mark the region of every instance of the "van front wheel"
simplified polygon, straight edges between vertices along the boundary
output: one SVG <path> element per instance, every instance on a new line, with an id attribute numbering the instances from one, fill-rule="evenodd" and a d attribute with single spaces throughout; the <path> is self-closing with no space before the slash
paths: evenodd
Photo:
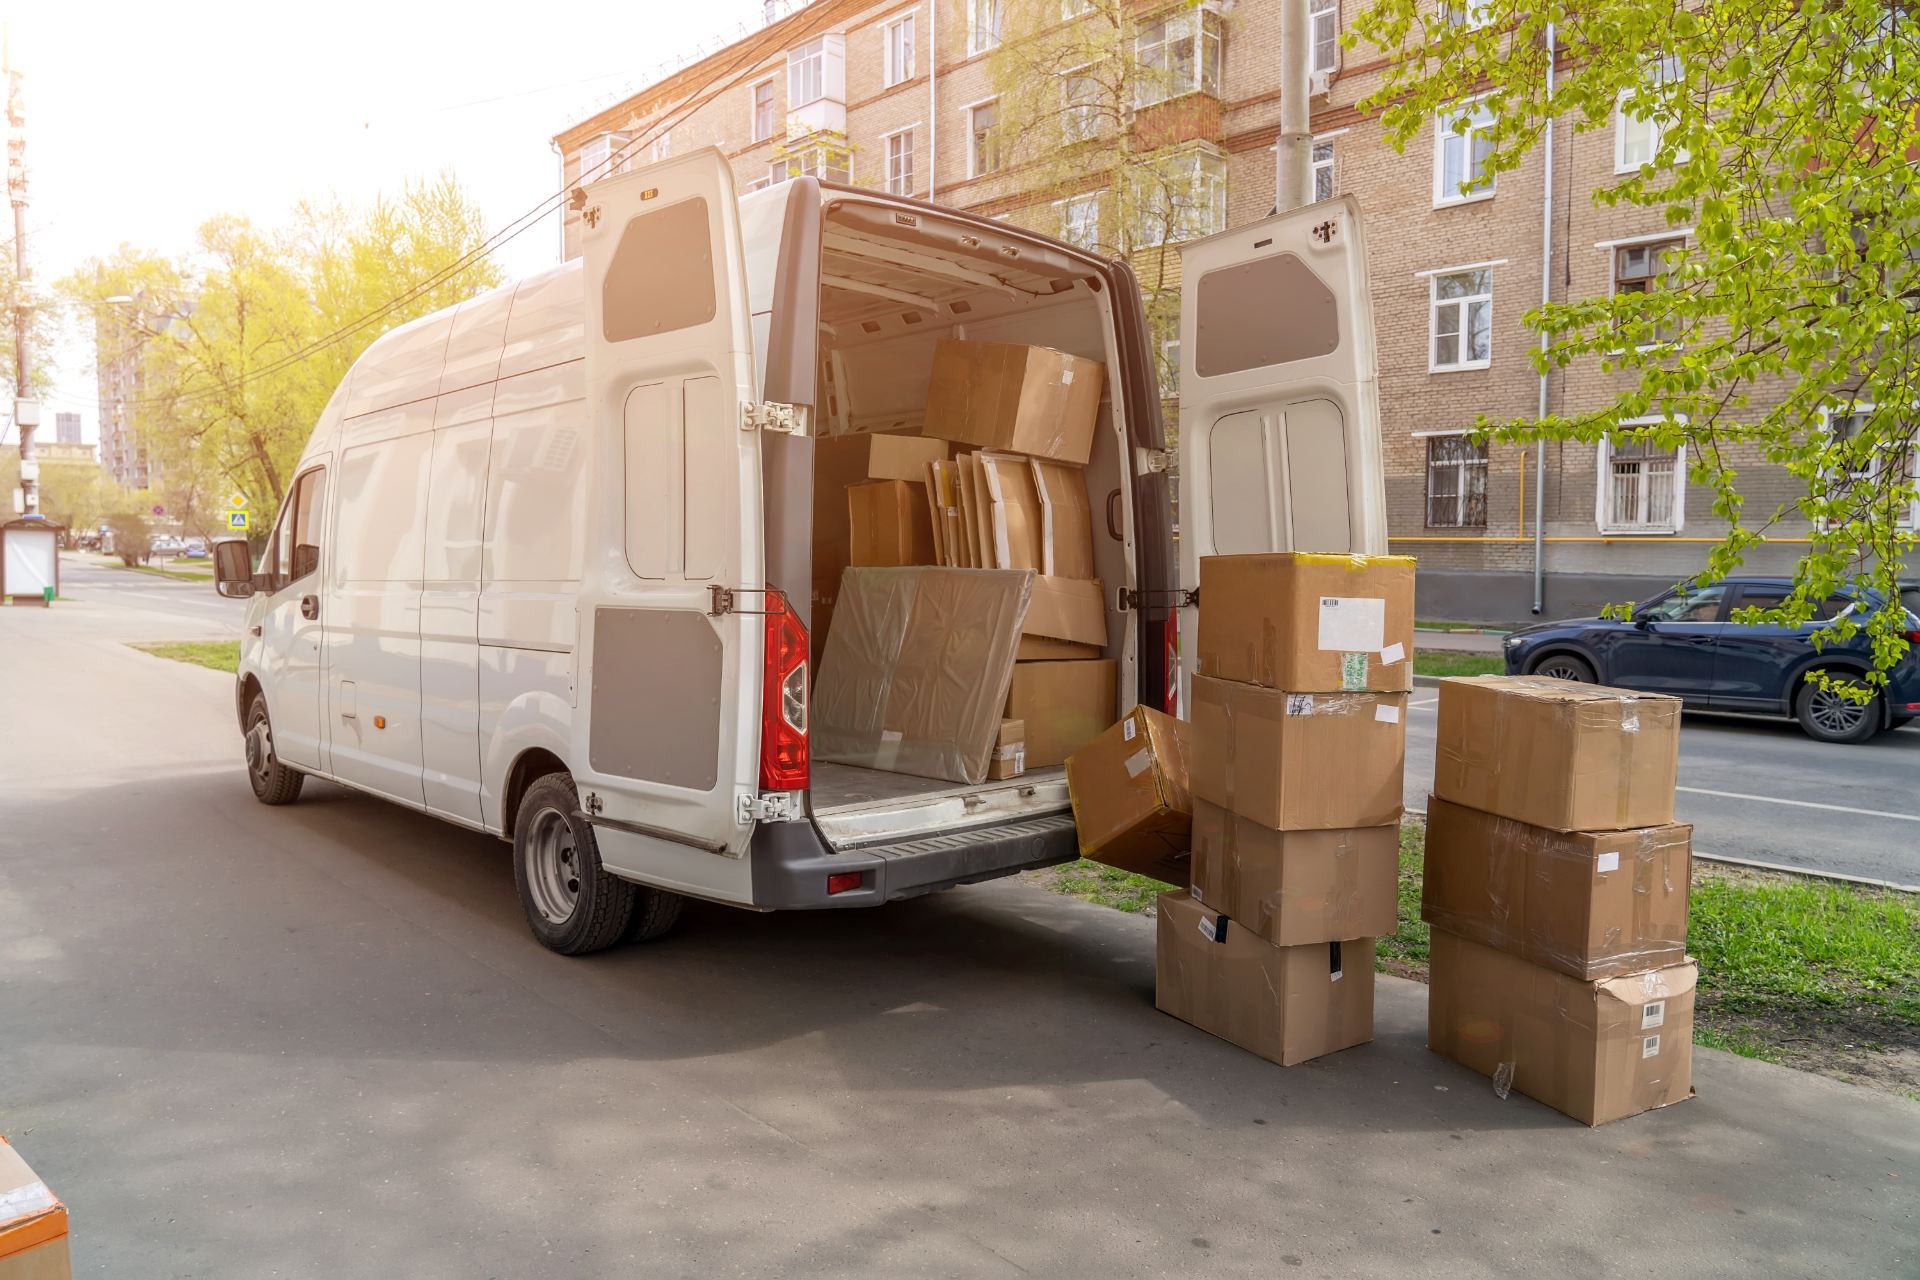
<path id="1" fill-rule="evenodd" d="M 569 774 L 555 773 L 543 776 L 529 787 L 516 814 L 514 837 L 516 888 L 531 931 L 544 946 L 563 955 L 582 955 L 608 948 L 622 939 L 633 919 L 637 886 L 608 874 L 602 866 L 592 826 L 581 816 L 577 789 Z"/>
<path id="2" fill-rule="evenodd" d="M 285 805 L 298 799 L 305 775 L 281 763 L 274 751 L 272 732 L 264 693 L 256 693 L 248 708 L 244 739 L 245 757 L 250 784 L 257 800 L 267 805 Z"/>

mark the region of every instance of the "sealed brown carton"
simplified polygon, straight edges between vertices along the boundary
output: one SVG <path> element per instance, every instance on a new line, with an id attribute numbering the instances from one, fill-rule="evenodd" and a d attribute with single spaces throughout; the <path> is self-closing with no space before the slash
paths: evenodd
<path id="1" fill-rule="evenodd" d="M 1656 968 L 1684 961 L 1687 936 L 1691 827 L 1680 824 L 1617 831 L 1561 833 L 1433 798 L 1428 803 L 1422 918 L 1436 927 L 1585 981 Z"/>
<path id="2" fill-rule="evenodd" d="M 849 511 L 849 561 L 853 566 L 888 567 L 935 564 L 933 535 L 927 502 L 920 485 L 894 479 L 864 481 L 846 488 Z"/>
<path id="3" fill-rule="evenodd" d="M 1029 611 L 1023 626 L 1024 635 L 1082 645 L 1104 646 L 1107 640 L 1106 601 L 1102 584 L 1098 579 L 1066 579 L 1042 575 L 1035 578 Z"/>
<path id="4" fill-rule="evenodd" d="M 1041 570 L 1043 545 L 1042 508 L 1029 459 L 1018 455 L 981 452 L 974 455 L 979 466 L 984 495 L 993 568 Z"/>
<path id="5" fill-rule="evenodd" d="M 936 348 L 927 397 L 923 435 L 944 440 L 1083 464 L 1088 460 L 1103 387 L 1104 364 L 1048 348 L 1018 344 L 943 339 Z"/>
<path id="6" fill-rule="evenodd" d="M 1288 693 L 1260 686 L 1196 676 L 1192 678 L 1193 732 L 1190 784 L 1195 796 L 1272 828 L 1284 830 L 1359 828 L 1396 823 L 1402 808 L 1405 747 L 1405 693 Z"/>
<path id="7" fill-rule="evenodd" d="M 1082 644 L 1023 633 L 1017 652 L 1018 660 L 1025 661 L 1093 659 L 1102 656 L 1102 646 L 1098 644 Z"/>
<path id="8" fill-rule="evenodd" d="M 1673 822 L 1681 703 L 1675 698 L 1537 677 L 1485 676 L 1440 680 L 1436 735 L 1435 794 L 1454 803 L 1559 831 L 1592 831 L 1657 826 Z"/>
<path id="9" fill-rule="evenodd" d="M 1691 959 L 1646 972 L 1584 982 L 1437 929 L 1431 932 L 1428 1045 L 1435 1051 L 1591 1126 L 1682 1101 L 1691 1096 L 1692 1029 L 1697 966 Z"/>
<path id="10" fill-rule="evenodd" d="M 1093 554 L 1091 509 L 1083 470 L 1069 465 L 1035 458 L 1030 460 L 1035 483 L 1042 506 L 1042 573 L 1051 576 L 1069 578 L 1092 578 L 1096 576 Z"/>
<path id="11" fill-rule="evenodd" d="M 987 776 L 992 780 L 1007 780 L 1021 776 L 1025 766 L 1024 722 L 1016 719 L 1003 719 L 996 740 L 992 759 Z"/>
<path id="12" fill-rule="evenodd" d="M 817 665 L 823 654 L 843 571 L 851 564 L 851 524 L 847 487 L 867 480 L 886 479 L 924 483 L 928 462 L 946 457 L 951 447 L 944 442 L 916 436 L 873 433 L 816 437 L 814 441 L 813 534 L 811 585 L 813 655 Z"/>
<path id="13" fill-rule="evenodd" d="M 1025 722 L 1026 769 L 1062 765 L 1072 753 L 1089 743 L 1116 720 L 1116 664 L 1111 660 L 1022 662 L 1015 664 L 1004 715 Z"/>
<path id="14" fill-rule="evenodd" d="M 967 783 L 984 782 L 1003 717 L 1018 638 L 1033 575 L 1027 572 L 906 567 L 848 569 L 813 695 L 811 736 L 813 753 L 821 760 Z"/>
<path id="15" fill-rule="evenodd" d="M 1293 553 L 1201 557 L 1197 649 L 1199 674 L 1297 692 L 1356 691 L 1403 691 L 1411 689 L 1414 607 L 1414 560 L 1410 557 Z"/>
<path id="16" fill-rule="evenodd" d="M 1280 948 L 1181 891 L 1161 895 L 1157 901 L 1156 1007 L 1196 1027 L 1282 1065 L 1293 1065 L 1373 1039 L 1374 938 L 1368 938 Z"/>
<path id="17" fill-rule="evenodd" d="M 1184 723 L 1146 707 L 1139 707 L 1071 755 L 1065 763 L 1081 856 L 1174 885 L 1188 884 L 1192 803 L 1187 784 L 1187 728 Z"/>
<path id="18" fill-rule="evenodd" d="M 7 1140 L 0 1136 L 0 1280 L 68 1280 L 71 1276 L 68 1214 L 66 1208 Z"/>
<path id="19" fill-rule="evenodd" d="M 1279 947 L 1393 934 L 1398 926 L 1398 824 L 1352 829 L 1278 831 L 1198 798 L 1192 807 L 1192 896 Z"/>

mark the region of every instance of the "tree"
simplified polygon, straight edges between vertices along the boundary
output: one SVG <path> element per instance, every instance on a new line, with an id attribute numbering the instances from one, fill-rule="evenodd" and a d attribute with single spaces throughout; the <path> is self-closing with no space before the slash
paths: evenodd
<path id="1" fill-rule="evenodd" d="M 145 515 L 136 510 L 123 508 L 108 517 L 108 525 L 115 553 L 126 567 L 134 567 L 144 559 L 148 550 L 151 533 L 149 521 Z"/>
<path id="2" fill-rule="evenodd" d="M 1694 481 L 1709 487 L 1726 534 L 1709 552 L 1698 580 L 1724 578 L 1781 520 L 1806 519 L 1812 544 L 1796 565 L 1794 593 L 1778 610 L 1751 610 L 1742 618 L 1802 624 L 1837 587 L 1875 588 L 1898 601 L 1897 578 L 1916 541 L 1905 518 L 1915 504 L 1915 301 L 1920 293 L 1920 193 L 1912 158 L 1920 153 L 1920 51 L 1913 15 L 1894 0 L 1720 0 L 1659 6 L 1639 0 L 1591 0 L 1576 7 L 1511 0 L 1469 0 L 1433 7 L 1424 0 L 1373 0 L 1346 38 L 1381 48 L 1393 61 L 1363 109 L 1378 111 L 1388 138 L 1402 148 L 1431 120 L 1463 133 L 1464 104 L 1476 100 L 1493 122 L 1475 134 L 1486 155 L 1483 183 L 1516 166 L 1556 116 L 1582 131 L 1612 126 L 1618 109 L 1645 148 L 1638 167 L 1595 195 L 1596 203 L 1645 209 L 1673 228 L 1692 227 L 1685 247 L 1668 255 L 1657 289 L 1545 304 L 1527 318 L 1548 341 L 1535 359 L 1542 372 L 1589 360 L 1622 374 L 1618 396 L 1596 409 L 1481 426 L 1507 441 L 1644 439 L 1662 450 L 1685 444 Z M 1761 462 L 1786 469 L 1805 493 L 1770 510 L 1748 511 L 1740 467 Z M 1907 647 L 1902 612 L 1888 609 L 1868 620 L 1880 682 Z"/>

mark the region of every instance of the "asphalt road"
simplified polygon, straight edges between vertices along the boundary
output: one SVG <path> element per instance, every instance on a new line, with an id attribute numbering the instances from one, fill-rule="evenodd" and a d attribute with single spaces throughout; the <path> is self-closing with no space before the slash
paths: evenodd
<path id="1" fill-rule="evenodd" d="M 1920 1260 L 1920 1111 L 1905 1099 L 1706 1050 L 1696 1053 L 1697 1100 L 1591 1132 L 1426 1052 L 1424 987 L 1381 978 L 1375 1043 L 1285 1071 L 1153 1011 L 1152 923 L 1002 880 L 873 911 L 774 915 L 698 907 L 670 939 L 578 961 L 547 954 L 526 934 L 502 844 L 339 788 L 314 784 L 294 807 L 265 809 L 246 791 L 226 676 L 132 651 L 125 641 L 218 633 L 219 622 L 80 594 L 68 606 L 0 611 L 0 1125 L 73 1209 L 76 1275 L 120 1277 L 1139 1276 L 1172 1274 L 1356 1276 L 1905 1274 Z"/>

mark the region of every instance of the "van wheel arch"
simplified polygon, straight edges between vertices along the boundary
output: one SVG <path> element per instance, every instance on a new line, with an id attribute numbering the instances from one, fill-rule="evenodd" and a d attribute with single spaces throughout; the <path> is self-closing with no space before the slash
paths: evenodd
<path id="1" fill-rule="evenodd" d="M 261 694 L 262 686 L 254 674 L 249 672 L 241 677 L 236 690 L 236 719 L 243 733 L 247 727 L 246 721 L 248 712 L 256 696 Z"/>
<path id="2" fill-rule="evenodd" d="M 540 778 L 551 773 L 571 773 L 567 764 L 553 753 L 543 748 L 530 748 L 516 758 L 508 773 L 502 799 L 500 829 L 503 838 L 512 841 L 521 803 L 529 787 Z"/>

